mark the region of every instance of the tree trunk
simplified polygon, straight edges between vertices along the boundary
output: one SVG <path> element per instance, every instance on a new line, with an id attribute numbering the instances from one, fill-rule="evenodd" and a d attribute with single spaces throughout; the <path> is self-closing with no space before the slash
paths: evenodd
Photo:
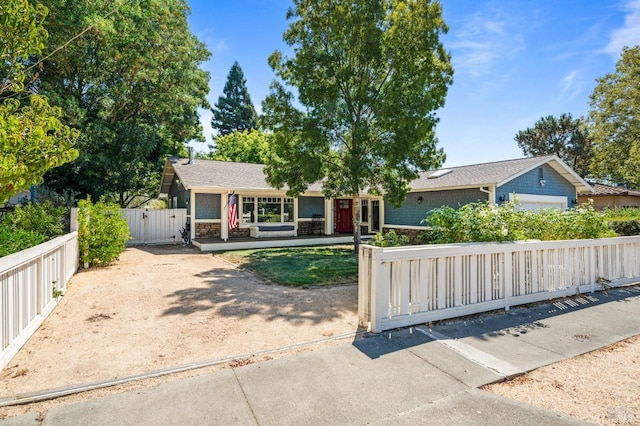
<path id="1" fill-rule="evenodd" d="M 352 211 L 353 230 L 354 252 L 357 254 L 359 250 L 359 246 L 361 241 L 361 216 L 360 212 L 361 212 L 360 198 L 358 193 L 354 193 L 352 197 L 353 202 Z"/>

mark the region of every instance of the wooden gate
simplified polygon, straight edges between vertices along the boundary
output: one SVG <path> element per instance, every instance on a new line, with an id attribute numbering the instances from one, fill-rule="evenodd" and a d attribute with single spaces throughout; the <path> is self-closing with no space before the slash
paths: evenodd
<path id="1" fill-rule="evenodd" d="M 171 244 L 182 242 L 181 229 L 185 227 L 186 219 L 186 209 L 122 209 L 123 216 L 127 219 L 132 239 L 127 243 L 131 245 L 142 244 Z"/>

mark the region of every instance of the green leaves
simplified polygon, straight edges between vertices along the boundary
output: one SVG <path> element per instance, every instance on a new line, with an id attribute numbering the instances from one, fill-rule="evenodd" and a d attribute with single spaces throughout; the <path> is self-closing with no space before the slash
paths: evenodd
<path id="1" fill-rule="evenodd" d="M 212 111 L 213 112 L 212 127 L 218 130 L 218 134 L 224 136 L 229 134 L 235 131 L 240 132 L 247 130 L 253 130 L 257 128 L 257 115 L 246 86 L 246 81 L 242 70 L 237 62 L 234 62 L 229 73 L 223 90 L 224 95 L 219 97 L 218 101 Z"/>
<path id="2" fill-rule="evenodd" d="M 180 155 L 189 140 L 204 140 L 197 110 L 201 107 L 209 108 L 207 100 L 209 75 L 199 66 L 211 56 L 205 46 L 190 31 L 186 17 L 190 10 L 185 0 L 147 0 L 121 1 L 114 14 L 114 3 L 106 0 L 83 1 L 45 0 L 51 11 L 51 19 L 46 21 L 53 46 L 62 44 L 92 23 L 97 24 L 81 37 L 51 57 L 41 74 L 42 91 L 63 108 L 67 122 L 83 132 L 77 143 L 81 155 L 75 163 L 56 170 L 47 176 L 48 183 L 58 191 L 70 188 L 82 194 L 90 194 L 95 198 L 105 195 L 125 205 L 155 196 L 162 165 L 167 155 Z"/>
<path id="3" fill-rule="evenodd" d="M 273 52 L 268 62 L 285 85 L 296 87 L 304 113 L 295 107 L 294 96 L 279 83 L 273 83 L 271 93 L 263 104 L 263 124 L 274 133 L 274 152 L 266 168 L 270 184 L 280 187 L 287 183 L 292 195 L 302 193 L 309 183 L 322 179 L 325 196 L 334 197 L 356 194 L 365 190 L 384 193 L 396 204 L 403 200 L 408 189 L 407 183 L 417 176 L 418 171 L 439 167 L 444 160 L 444 152 L 436 147 L 434 110 L 442 106 L 453 74 L 449 56 L 438 38 L 447 31 L 439 3 L 427 0 L 406 1 L 398 0 L 358 0 L 354 1 L 297 0 L 287 16 L 292 21 L 283 38 L 296 51 L 293 58 L 284 57 L 281 52 Z"/>
<path id="4" fill-rule="evenodd" d="M 212 153 L 203 157 L 215 160 L 252 163 L 257 164 L 263 164 L 268 161 L 270 148 L 270 140 L 272 135 L 256 130 L 251 131 L 245 130 L 241 132 L 236 131 L 226 135 L 216 137 Z"/>
<path id="5" fill-rule="evenodd" d="M 584 177 L 590 174 L 589 168 L 593 154 L 591 144 L 591 139 L 584 122 L 580 119 L 573 119 L 571 114 L 561 114 L 559 118 L 551 116 L 543 117 L 535 123 L 534 127 L 518 132 L 515 139 L 525 155 L 532 156 L 555 154 L 577 172 L 580 176 Z"/>
<path id="6" fill-rule="evenodd" d="M 640 174 L 638 170 L 640 163 L 640 86 L 638 82 L 640 77 L 640 45 L 624 48 L 620 59 L 616 65 L 616 71 L 601 78 L 597 79 L 598 84 L 591 95 L 590 100 L 591 109 L 589 117 L 594 146 L 595 156 L 592 166 L 593 172 L 602 178 L 611 181 L 621 183 L 631 183 L 633 187 L 640 187 Z"/>
<path id="7" fill-rule="evenodd" d="M 126 241 L 131 238 L 127 221 L 122 215 L 118 205 L 101 200 L 93 204 L 88 196 L 87 199 L 78 201 L 78 239 L 81 262 L 93 266 L 105 266 L 118 259 L 120 254 L 126 249 Z"/>

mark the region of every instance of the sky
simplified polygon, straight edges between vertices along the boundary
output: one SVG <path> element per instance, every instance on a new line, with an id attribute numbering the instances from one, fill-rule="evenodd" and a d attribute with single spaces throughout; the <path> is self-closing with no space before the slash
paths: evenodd
<path id="1" fill-rule="evenodd" d="M 444 19 L 450 30 L 440 38 L 446 50 L 450 52 L 454 69 L 453 83 L 449 88 L 444 107 L 435 112 L 440 121 L 436 129 L 439 147 L 443 148 L 447 157 L 444 166 L 450 167 L 519 158 L 523 155 L 514 138 L 518 131 L 533 127 L 540 118 L 569 112 L 575 118 L 587 115 L 589 110 L 589 97 L 597 83 L 596 79 L 614 71 L 623 47 L 640 44 L 640 0 L 441 0 Z M 188 17 L 191 30 L 210 50 L 212 58 L 202 66 L 211 74 L 209 100 L 213 106 L 221 95 L 231 67 L 236 60 L 244 72 L 249 93 L 258 113 L 275 76 L 267 61 L 270 54 L 279 50 L 290 56 L 293 50 L 282 41 L 282 35 L 288 26 L 286 12 L 293 4 L 293 0 L 188 0 L 193 13 Z M 192 144 L 197 150 L 207 151 L 213 135 L 210 111 L 201 110 L 200 114 L 207 143 Z"/>

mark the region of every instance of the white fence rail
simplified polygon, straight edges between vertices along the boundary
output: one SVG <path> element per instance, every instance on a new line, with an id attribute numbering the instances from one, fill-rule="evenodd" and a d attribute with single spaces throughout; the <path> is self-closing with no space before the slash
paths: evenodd
<path id="1" fill-rule="evenodd" d="M 26 250 L 0 258 L 0 370 L 5 367 L 59 302 L 54 296 L 54 290 L 62 291 L 66 290 L 66 285 L 78 268 L 78 245 L 77 232 L 73 232 Z"/>
<path id="2" fill-rule="evenodd" d="M 618 286 L 640 281 L 640 236 L 589 240 L 553 241 L 535 242 L 451 244 L 386 248 L 361 245 L 359 255 L 359 291 L 358 298 L 359 324 L 375 332 L 503 308 L 586 292 L 591 292 L 606 286 Z"/>

